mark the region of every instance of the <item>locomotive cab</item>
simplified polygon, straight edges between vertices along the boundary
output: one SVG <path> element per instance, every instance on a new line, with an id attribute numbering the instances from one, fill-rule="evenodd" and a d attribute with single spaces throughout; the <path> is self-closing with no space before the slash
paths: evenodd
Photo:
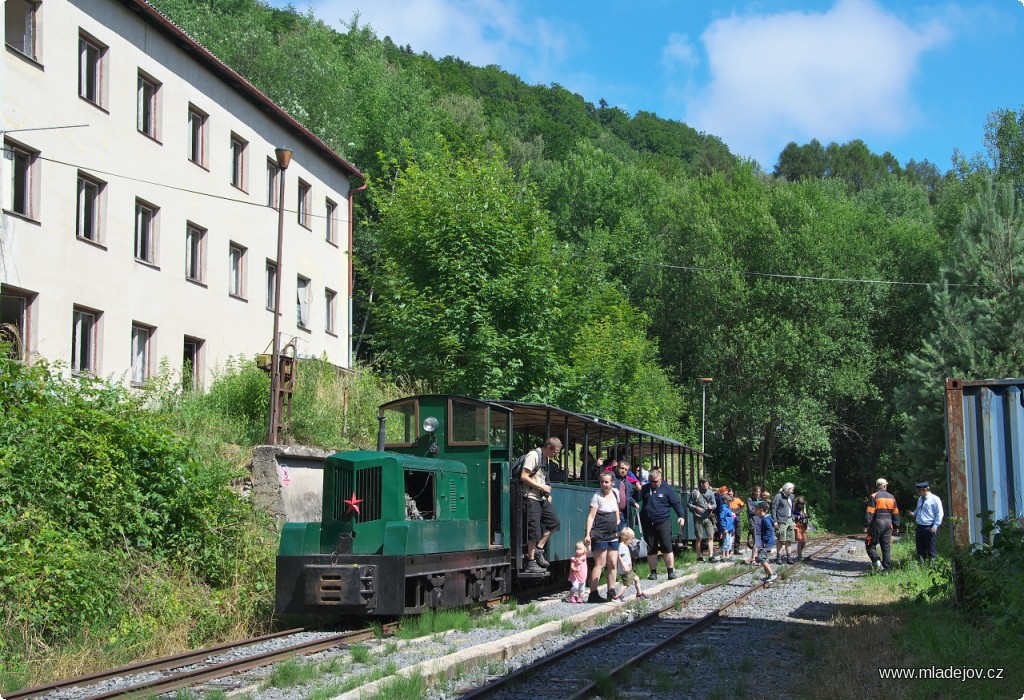
<path id="1" fill-rule="evenodd" d="M 457 397 L 421 396 L 381 406 L 378 451 L 341 451 L 325 460 L 321 523 L 285 523 L 277 560 L 277 611 L 290 614 L 329 613 L 368 615 L 402 615 L 440 607 L 455 607 L 507 594 L 511 586 L 507 550 L 500 547 L 508 516 L 507 506 L 492 514 L 492 490 L 507 482 L 509 431 L 499 432 L 505 439 L 493 438 L 491 410 L 507 427 L 509 411 L 486 403 Z"/>

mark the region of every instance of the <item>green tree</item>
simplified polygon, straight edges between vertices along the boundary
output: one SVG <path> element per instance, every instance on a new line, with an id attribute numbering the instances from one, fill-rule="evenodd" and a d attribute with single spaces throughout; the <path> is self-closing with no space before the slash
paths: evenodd
<path id="1" fill-rule="evenodd" d="M 995 178 L 1013 183 L 1018 193 L 1024 195 L 1024 108 L 1019 113 L 1009 109 L 999 109 L 989 114 L 985 126 L 985 143 Z"/>
<path id="2" fill-rule="evenodd" d="M 921 468 L 941 474 L 944 443 L 942 420 L 944 379 L 949 378 L 1018 377 L 1024 370 L 1024 208 L 1012 184 L 989 182 L 969 206 L 959 228 L 949 257 L 950 264 L 942 270 L 941 282 L 933 291 L 930 331 L 919 350 L 909 357 L 910 380 L 900 391 L 900 404 L 907 417 L 907 429 L 904 448 Z"/>
<path id="3" fill-rule="evenodd" d="M 437 153 L 428 154 L 400 169 L 389 190 L 376 192 L 381 213 L 378 232 L 382 257 L 373 281 L 380 294 L 372 309 L 376 323 L 375 348 L 391 370 L 425 382 L 434 390 L 492 397 L 527 396 L 535 384 L 543 382 L 552 362 L 546 332 L 552 325 L 557 280 L 553 274 L 556 251 L 547 217 L 530 187 L 519 184 L 500 157 L 481 154 L 461 159 L 443 145 Z"/>

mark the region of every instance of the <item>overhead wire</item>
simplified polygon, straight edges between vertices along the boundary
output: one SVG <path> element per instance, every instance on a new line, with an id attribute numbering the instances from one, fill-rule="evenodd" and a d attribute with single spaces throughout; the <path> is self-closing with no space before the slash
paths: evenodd
<path id="1" fill-rule="evenodd" d="M 741 271 L 697 266 L 677 265 L 647 261 L 646 264 L 657 267 L 707 273 L 726 274 L 805 281 L 900 286 L 932 286 L 940 282 L 907 281 L 834 277 L 763 272 L 757 271 Z M 186 188 L 106 170 L 67 162 L 40 155 L 36 156 L 43 161 L 94 173 L 209 198 L 277 211 L 276 207 L 247 200 Z M 327 220 L 328 216 L 306 212 L 310 218 Z M 969 284 L 947 283 L 952 287 L 977 287 L 981 285 Z M 72 127 L 48 127 L 24 130 L 41 130 Z M 297 214 L 299 210 L 284 208 L 285 213 Z M 17 130 L 6 130 L 6 134 Z"/>
<path id="2" fill-rule="evenodd" d="M 710 268 L 695 266 L 674 265 L 665 263 L 648 262 L 653 266 L 699 272 L 707 272 L 721 274 L 737 274 L 747 276 L 751 276 L 809 281 L 835 282 L 844 283 L 915 286 L 932 286 L 940 282 L 905 281 L 832 277 L 761 272 L 757 271 L 746 271 Z M 949 286 L 968 287 L 975 287 L 980 285 L 949 283 Z"/>

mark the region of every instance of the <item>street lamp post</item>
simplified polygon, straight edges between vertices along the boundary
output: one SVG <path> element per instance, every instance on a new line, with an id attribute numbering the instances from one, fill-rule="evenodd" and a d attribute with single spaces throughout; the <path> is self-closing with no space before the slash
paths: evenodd
<path id="1" fill-rule="evenodd" d="M 292 150 L 277 148 L 275 152 L 279 173 L 278 231 L 275 267 L 274 304 L 271 380 L 271 391 L 268 433 L 268 444 L 273 445 L 277 444 L 280 419 L 280 386 L 281 382 L 280 363 L 280 325 L 281 289 L 283 270 L 282 262 L 283 252 L 284 226 L 285 174 L 292 157 Z"/>
<path id="2" fill-rule="evenodd" d="M 707 377 L 698 378 L 698 380 L 702 386 L 702 424 L 701 447 L 701 452 L 705 452 L 705 426 L 706 404 L 706 393 L 707 387 L 714 379 Z"/>

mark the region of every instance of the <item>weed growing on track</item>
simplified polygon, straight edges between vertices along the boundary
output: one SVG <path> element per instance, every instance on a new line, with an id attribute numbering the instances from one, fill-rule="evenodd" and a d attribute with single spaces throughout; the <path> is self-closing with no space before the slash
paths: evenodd
<path id="1" fill-rule="evenodd" d="M 466 632 L 474 627 L 474 622 L 470 611 L 466 609 L 457 609 L 453 610 L 431 610 L 420 615 L 403 617 L 395 636 L 401 639 L 409 640 L 451 630 Z"/>
<path id="2" fill-rule="evenodd" d="M 560 633 L 565 636 L 571 636 L 580 630 L 583 624 L 579 621 L 568 619 L 564 619 L 561 624 Z"/>
<path id="3" fill-rule="evenodd" d="M 539 606 L 535 603 L 531 603 L 527 605 L 517 608 L 515 612 L 516 616 L 520 617 L 524 617 L 535 614 L 539 610 Z"/>
<path id="4" fill-rule="evenodd" d="M 276 665 L 267 681 L 268 687 L 281 688 L 288 688 L 306 684 L 322 676 L 324 672 L 320 665 L 301 663 L 293 659 Z"/>
<path id="5" fill-rule="evenodd" d="M 366 646 L 357 644 L 349 647 L 349 651 L 351 658 L 354 663 L 367 664 L 370 662 L 370 649 Z"/>
<path id="6" fill-rule="evenodd" d="M 397 676 L 389 680 L 382 685 L 379 691 L 368 697 L 372 699 L 389 700 L 419 700 L 423 695 L 426 685 L 422 675 L 414 674 L 409 676 Z"/>
<path id="7" fill-rule="evenodd" d="M 655 672 L 655 688 L 660 692 L 667 692 L 673 689 L 674 681 L 672 674 L 665 670 L 661 669 L 657 669 Z"/>
<path id="8" fill-rule="evenodd" d="M 326 700 L 372 682 L 395 675 L 399 670 L 397 665 L 392 661 L 380 668 L 376 668 L 367 673 L 357 675 L 347 678 L 343 681 L 332 682 L 317 686 L 306 695 L 307 700 Z"/>
<path id="9" fill-rule="evenodd" d="M 703 585 L 707 585 L 724 582 L 736 574 L 737 572 L 729 567 L 724 569 L 706 569 L 700 572 L 697 577 L 697 583 Z"/>
<path id="10" fill-rule="evenodd" d="M 597 671 L 590 677 L 595 687 L 595 693 L 602 698 L 618 698 L 618 687 L 615 681 L 607 672 L 601 671 Z"/>

